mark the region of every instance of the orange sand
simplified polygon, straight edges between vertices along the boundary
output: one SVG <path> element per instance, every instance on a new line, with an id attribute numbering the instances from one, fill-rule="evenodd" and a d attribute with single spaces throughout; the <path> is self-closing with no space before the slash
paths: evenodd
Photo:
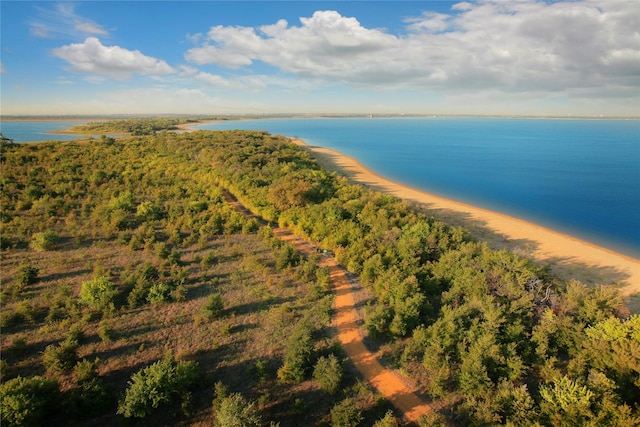
<path id="1" fill-rule="evenodd" d="M 297 144 L 310 151 L 323 167 L 336 171 L 346 176 L 353 182 L 363 184 L 413 203 L 435 217 L 451 225 L 466 227 L 474 237 L 488 242 L 491 247 L 497 249 L 507 248 L 528 256 L 541 263 L 550 265 L 553 273 L 561 277 L 578 279 L 589 285 L 603 284 L 616 286 L 627 299 L 628 307 L 635 312 L 640 312 L 640 260 L 616 252 L 540 226 L 526 221 L 495 212 L 440 197 L 397 183 L 378 175 L 365 167 L 356 160 L 334 150 L 309 145 L 298 139 L 291 139 Z"/>
<path id="2" fill-rule="evenodd" d="M 386 368 L 380 363 L 372 352 L 365 346 L 358 322 L 359 318 L 352 289 L 352 283 L 345 269 L 339 265 L 333 257 L 323 257 L 319 265 L 329 267 L 332 287 L 335 293 L 332 322 L 343 349 L 355 368 L 369 384 L 370 384 L 400 412 L 407 421 L 417 423 L 421 417 L 430 413 L 433 409 L 432 404 L 418 395 L 418 387 L 397 371 Z M 291 231 L 277 227 L 274 231 L 279 238 L 292 244 L 307 257 L 316 252 L 311 243 L 293 235 Z M 235 201 L 229 202 L 248 215 L 248 211 Z"/>

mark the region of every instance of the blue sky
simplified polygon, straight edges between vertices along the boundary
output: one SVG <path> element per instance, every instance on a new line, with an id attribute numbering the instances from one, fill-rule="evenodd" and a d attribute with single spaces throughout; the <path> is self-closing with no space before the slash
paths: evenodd
<path id="1" fill-rule="evenodd" d="M 327 113 L 379 113 L 640 116 L 640 6 L 633 0 L 573 1 L 482 1 L 462 2 L 432 1 L 117 1 L 39 2 L 1 0 L 1 114 L 156 114 Z"/>

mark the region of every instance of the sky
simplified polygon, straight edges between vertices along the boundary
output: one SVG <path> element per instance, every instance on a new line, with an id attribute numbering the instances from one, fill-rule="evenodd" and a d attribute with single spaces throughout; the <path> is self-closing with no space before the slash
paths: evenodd
<path id="1" fill-rule="evenodd" d="M 258 114 L 291 113 L 438 114 L 564 116 L 640 116 L 640 3 L 635 0 L 553 1 L 516 0 L 455 2 L 443 1 L 113 1 L 41 2 L 1 0 L 0 115 L 147 114 Z"/>

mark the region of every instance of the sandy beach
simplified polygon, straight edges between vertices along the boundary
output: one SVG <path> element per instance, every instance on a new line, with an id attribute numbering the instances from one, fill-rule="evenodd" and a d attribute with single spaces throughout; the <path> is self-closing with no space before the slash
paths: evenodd
<path id="1" fill-rule="evenodd" d="M 614 285 L 627 299 L 627 305 L 634 312 L 640 312 L 640 260 L 616 252 L 540 226 L 520 219 L 437 196 L 394 182 L 379 175 L 366 168 L 355 159 L 331 149 L 309 145 L 299 139 L 291 140 L 311 152 L 323 167 L 344 175 L 353 182 L 362 184 L 405 200 L 427 213 L 451 225 L 464 227 L 477 239 L 487 241 L 491 248 L 498 249 L 507 248 L 532 258 L 537 262 L 550 266 L 553 273 L 561 278 L 575 278 L 588 285 Z"/>

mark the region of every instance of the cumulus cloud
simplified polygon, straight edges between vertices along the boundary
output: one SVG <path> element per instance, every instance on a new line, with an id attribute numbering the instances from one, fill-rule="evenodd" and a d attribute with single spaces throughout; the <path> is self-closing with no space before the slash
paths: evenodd
<path id="1" fill-rule="evenodd" d="M 506 93 L 541 91 L 575 93 L 612 87 L 638 88 L 640 84 L 640 39 L 636 24 L 640 21 L 640 9 L 632 2 L 590 1 L 545 2 L 524 0 L 515 2 L 496 1 L 464 2 L 454 5 L 448 13 L 426 12 L 419 16 L 407 18 L 405 32 L 400 34 L 363 26 L 356 18 L 343 16 L 334 11 L 317 11 L 310 17 L 301 17 L 299 25 L 291 25 L 284 20 L 260 27 L 215 26 L 199 41 L 199 45 L 187 51 L 184 58 L 188 61 L 201 66 L 209 64 L 234 69 L 250 68 L 258 61 L 271 65 L 284 73 L 358 86 L 381 88 L 412 88 L 443 89 L 448 91 L 497 90 Z"/>
<path id="2" fill-rule="evenodd" d="M 176 71 L 164 61 L 143 54 L 137 50 L 130 50 L 117 46 L 104 46 L 97 38 L 89 37 L 83 43 L 71 44 L 54 49 L 53 54 L 69 63 L 73 71 L 118 79 L 125 79 L 130 77 L 134 74 L 149 75 L 164 75 L 173 73 Z"/>

